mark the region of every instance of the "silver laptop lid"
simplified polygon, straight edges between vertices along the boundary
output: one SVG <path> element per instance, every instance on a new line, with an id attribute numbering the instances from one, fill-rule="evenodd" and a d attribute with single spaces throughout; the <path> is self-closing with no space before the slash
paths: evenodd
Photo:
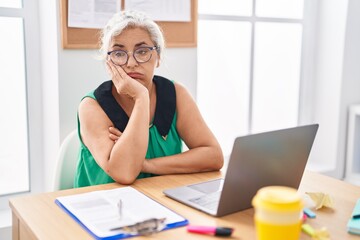
<path id="1" fill-rule="evenodd" d="M 292 187 L 298 189 L 316 134 L 318 128 L 318 124 L 308 125 L 244 136 L 236 138 L 233 147 L 228 166 L 218 209 L 216 216 L 221 216 L 238 211 L 246 209 L 251 207 L 251 201 L 257 190 L 264 186 L 279 185 Z"/>

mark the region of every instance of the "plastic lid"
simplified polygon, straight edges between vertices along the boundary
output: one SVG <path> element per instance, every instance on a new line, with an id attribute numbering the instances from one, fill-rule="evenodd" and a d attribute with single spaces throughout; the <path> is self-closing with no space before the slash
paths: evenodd
<path id="1" fill-rule="evenodd" d="M 303 203 L 301 198 L 296 189 L 288 187 L 280 186 L 271 186 L 265 187 L 260 189 L 255 196 L 252 201 L 253 206 L 256 208 L 263 208 L 268 210 L 281 211 L 297 211 L 302 209 Z"/>

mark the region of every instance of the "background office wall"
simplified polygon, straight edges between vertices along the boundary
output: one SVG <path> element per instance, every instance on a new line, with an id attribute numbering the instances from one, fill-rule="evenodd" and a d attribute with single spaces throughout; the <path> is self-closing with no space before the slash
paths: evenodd
<path id="1" fill-rule="evenodd" d="M 312 156 L 317 164 L 313 168 L 339 178 L 343 178 L 345 165 L 346 153 L 347 120 L 349 104 L 360 103 L 360 70 L 359 66 L 360 58 L 360 2 L 356 0 L 343 1 L 331 0 L 319 1 L 317 23 L 317 31 L 315 50 L 315 63 L 313 75 L 314 86 L 313 93 L 313 117 L 315 122 L 319 122 L 320 126 Z"/>
<path id="2" fill-rule="evenodd" d="M 348 8 L 344 50 L 344 55 L 342 80 L 340 104 L 339 125 L 340 133 L 338 139 L 338 160 L 345 160 L 347 156 L 346 150 L 348 142 L 347 143 L 348 120 L 348 109 L 351 104 L 360 104 L 360 1 L 356 0 L 350 0 L 348 4 Z M 358 165 L 360 159 L 354 159 Z M 337 161 L 337 166 L 340 166 L 340 161 Z M 355 148 L 360 148 L 360 146 L 355 145 Z M 357 174 L 360 169 L 356 169 Z"/>
<path id="3" fill-rule="evenodd" d="M 342 79 L 341 75 L 343 68 L 345 34 L 347 13 L 347 1 L 337 1 L 330 0 L 328 1 L 319 1 L 316 23 L 315 42 L 314 56 L 315 58 L 313 72 L 313 92 L 312 107 L 314 119 L 320 126 L 317 136 L 315 148 L 313 148 L 312 156 L 316 159 L 311 166 L 318 171 L 333 172 L 337 161 L 338 143 L 337 141 L 340 130 L 339 123 L 340 100 Z M 342 173 L 342 169 L 337 169 L 337 176 L 340 177 Z"/>
<path id="4" fill-rule="evenodd" d="M 310 87 L 312 93 L 308 105 L 311 117 L 314 121 L 320 123 L 320 129 L 311 158 L 317 164 L 313 165 L 313 169 L 317 169 L 340 178 L 343 177 L 345 156 L 347 108 L 349 103 L 360 102 L 359 86 L 360 73 L 356 65 L 359 61 L 359 50 L 360 46 L 358 25 L 360 21 L 360 7 L 357 0 L 342 1 L 332 0 L 318 1 L 316 32 L 316 41 L 314 49 L 314 65 L 311 73 L 307 73 L 315 84 Z M 42 77 L 43 87 L 44 129 L 43 131 L 45 189 L 49 189 L 54 167 L 56 153 L 60 143 L 70 131 L 76 127 L 76 109 L 82 96 L 107 78 L 103 65 L 92 57 L 96 54 L 96 50 L 65 50 L 61 48 L 59 20 L 59 0 L 48 1 L 42 0 L 39 2 L 41 33 Z M 196 88 L 197 70 L 196 48 L 184 48 L 182 49 L 168 49 L 165 60 L 158 72 L 159 73 L 184 83 L 195 98 Z"/>

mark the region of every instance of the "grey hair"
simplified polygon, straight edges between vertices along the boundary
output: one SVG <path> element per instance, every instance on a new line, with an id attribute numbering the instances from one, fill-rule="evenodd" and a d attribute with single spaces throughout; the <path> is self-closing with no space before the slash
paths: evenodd
<path id="1" fill-rule="evenodd" d="M 164 37 L 161 28 L 152 20 L 145 14 L 138 11 L 131 11 L 123 11 L 115 14 L 108 22 L 101 32 L 101 47 L 99 51 L 100 53 L 100 58 L 104 60 L 106 59 L 109 46 L 113 37 L 120 35 L 125 29 L 138 27 L 148 31 L 151 39 L 158 48 L 157 51 L 161 60 L 163 51 L 165 47 Z"/>

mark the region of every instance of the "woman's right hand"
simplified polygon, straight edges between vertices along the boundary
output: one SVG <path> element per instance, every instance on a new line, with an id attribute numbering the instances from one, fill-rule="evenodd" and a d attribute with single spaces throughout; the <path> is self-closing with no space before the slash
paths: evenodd
<path id="1" fill-rule="evenodd" d="M 120 137 L 122 134 L 122 132 L 118 129 L 114 127 L 109 127 L 109 137 L 112 141 L 116 142 Z"/>
<path id="2" fill-rule="evenodd" d="M 148 89 L 136 80 L 132 78 L 125 72 L 121 66 L 114 65 L 109 59 L 106 63 L 108 72 L 111 77 L 113 83 L 116 88 L 116 89 L 119 94 L 123 94 L 129 96 L 131 99 L 136 100 L 141 94 L 145 93 L 149 94 Z"/>

